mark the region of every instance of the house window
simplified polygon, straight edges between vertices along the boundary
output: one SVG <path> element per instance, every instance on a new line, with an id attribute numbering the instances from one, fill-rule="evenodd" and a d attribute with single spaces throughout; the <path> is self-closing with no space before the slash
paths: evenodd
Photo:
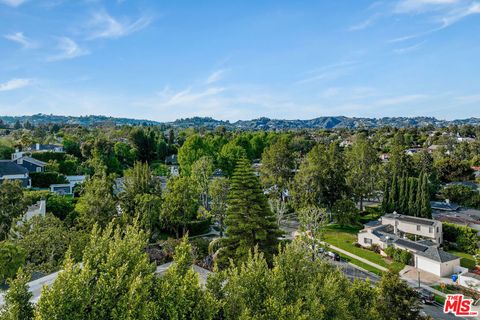
<path id="1" fill-rule="evenodd" d="M 371 245 L 372 243 L 372 239 L 368 238 L 364 238 L 364 243 L 367 244 Z"/>
<path id="2" fill-rule="evenodd" d="M 429 227 L 429 233 L 433 233 L 434 228 L 433 227 Z"/>
<path id="3" fill-rule="evenodd" d="M 41 167 L 37 167 L 36 170 L 36 172 L 41 172 L 42 168 Z"/>
<path id="4" fill-rule="evenodd" d="M 421 231 L 421 226 L 419 225 L 416 226 L 417 231 Z"/>
<path id="5" fill-rule="evenodd" d="M 439 227 L 436 228 L 438 234 L 439 231 Z"/>

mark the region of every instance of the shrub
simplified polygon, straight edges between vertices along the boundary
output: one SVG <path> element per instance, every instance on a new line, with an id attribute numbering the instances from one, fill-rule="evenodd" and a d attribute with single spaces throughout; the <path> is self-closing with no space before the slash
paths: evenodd
<path id="1" fill-rule="evenodd" d="M 399 262 L 405 264 L 409 264 L 412 258 L 412 254 L 409 252 L 405 250 L 403 250 L 399 248 L 395 248 L 392 246 L 388 247 L 383 251 L 387 254 L 387 256 L 393 259 L 394 261 Z"/>
<path id="2" fill-rule="evenodd" d="M 477 244 L 479 240 L 479 238 L 475 229 L 465 226 L 461 226 L 449 223 L 443 223 L 443 232 L 444 240 L 454 243 L 458 246 L 456 246 L 459 251 L 466 252 L 472 254 L 474 254 L 477 248 Z"/>
<path id="3" fill-rule="evenodd" d="M 68 182 L 64 176 L 56 172 L 33 172 L 29 174 L 32 181 L 32 187 L 42 188 L 46 188 L 50 187 L 51 184 L 59 184 L 68 183 Z"/>

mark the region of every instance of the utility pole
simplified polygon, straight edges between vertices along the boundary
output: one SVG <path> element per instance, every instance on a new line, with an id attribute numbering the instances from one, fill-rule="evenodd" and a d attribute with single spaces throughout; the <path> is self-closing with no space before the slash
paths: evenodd
<path id="1" fill-rule="evenodd" d="M 420 273 L 418 267 L 418 256 L 415 256 L 415 265 L 417 270 L 418 282 L 418 286 L 419 290 L 421 288 L 420 281 Z"/>

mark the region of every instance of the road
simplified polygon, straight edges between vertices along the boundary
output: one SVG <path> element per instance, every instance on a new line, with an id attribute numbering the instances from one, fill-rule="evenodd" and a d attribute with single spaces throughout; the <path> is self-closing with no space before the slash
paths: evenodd
<path id="1" fill-rule="evenodd" d="M 380 277 L 376 275 L 362 269 L 344 260 L 338 261 L 327 260 L 341 269 L 344 274 L 351 280 L 355 279 L 359 279 L 363 280 L 370 279 L 371 283 L 376 283 L 380 281 Z M 423 304 L 422 309 L 426 314 L 431 316 L 435 320 L 454 320 L 467 319 L 449 314 L 443 314 L 443 306 L 437 303 L 431 305 Z"/>

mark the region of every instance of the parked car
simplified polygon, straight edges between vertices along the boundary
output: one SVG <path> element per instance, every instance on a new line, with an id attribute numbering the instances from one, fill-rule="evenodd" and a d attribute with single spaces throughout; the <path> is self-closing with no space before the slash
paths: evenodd
<path id="1" fill-rule="evenodd" d="M 329 251 L 325 254 L 328 256 L 333 260 L 336 261 L 340 261 L 340 257 L 339 254 L 334 252 Z"/>
<path id="2" fill-rule="evenodd" d="M 435 302 L 435 298 L 434 294 L 424 289 L 417 289 L 416 291 L 418 292 L 418 296 L 420 300 L 423 304 L 433 304 L 434 300 Z"/>

